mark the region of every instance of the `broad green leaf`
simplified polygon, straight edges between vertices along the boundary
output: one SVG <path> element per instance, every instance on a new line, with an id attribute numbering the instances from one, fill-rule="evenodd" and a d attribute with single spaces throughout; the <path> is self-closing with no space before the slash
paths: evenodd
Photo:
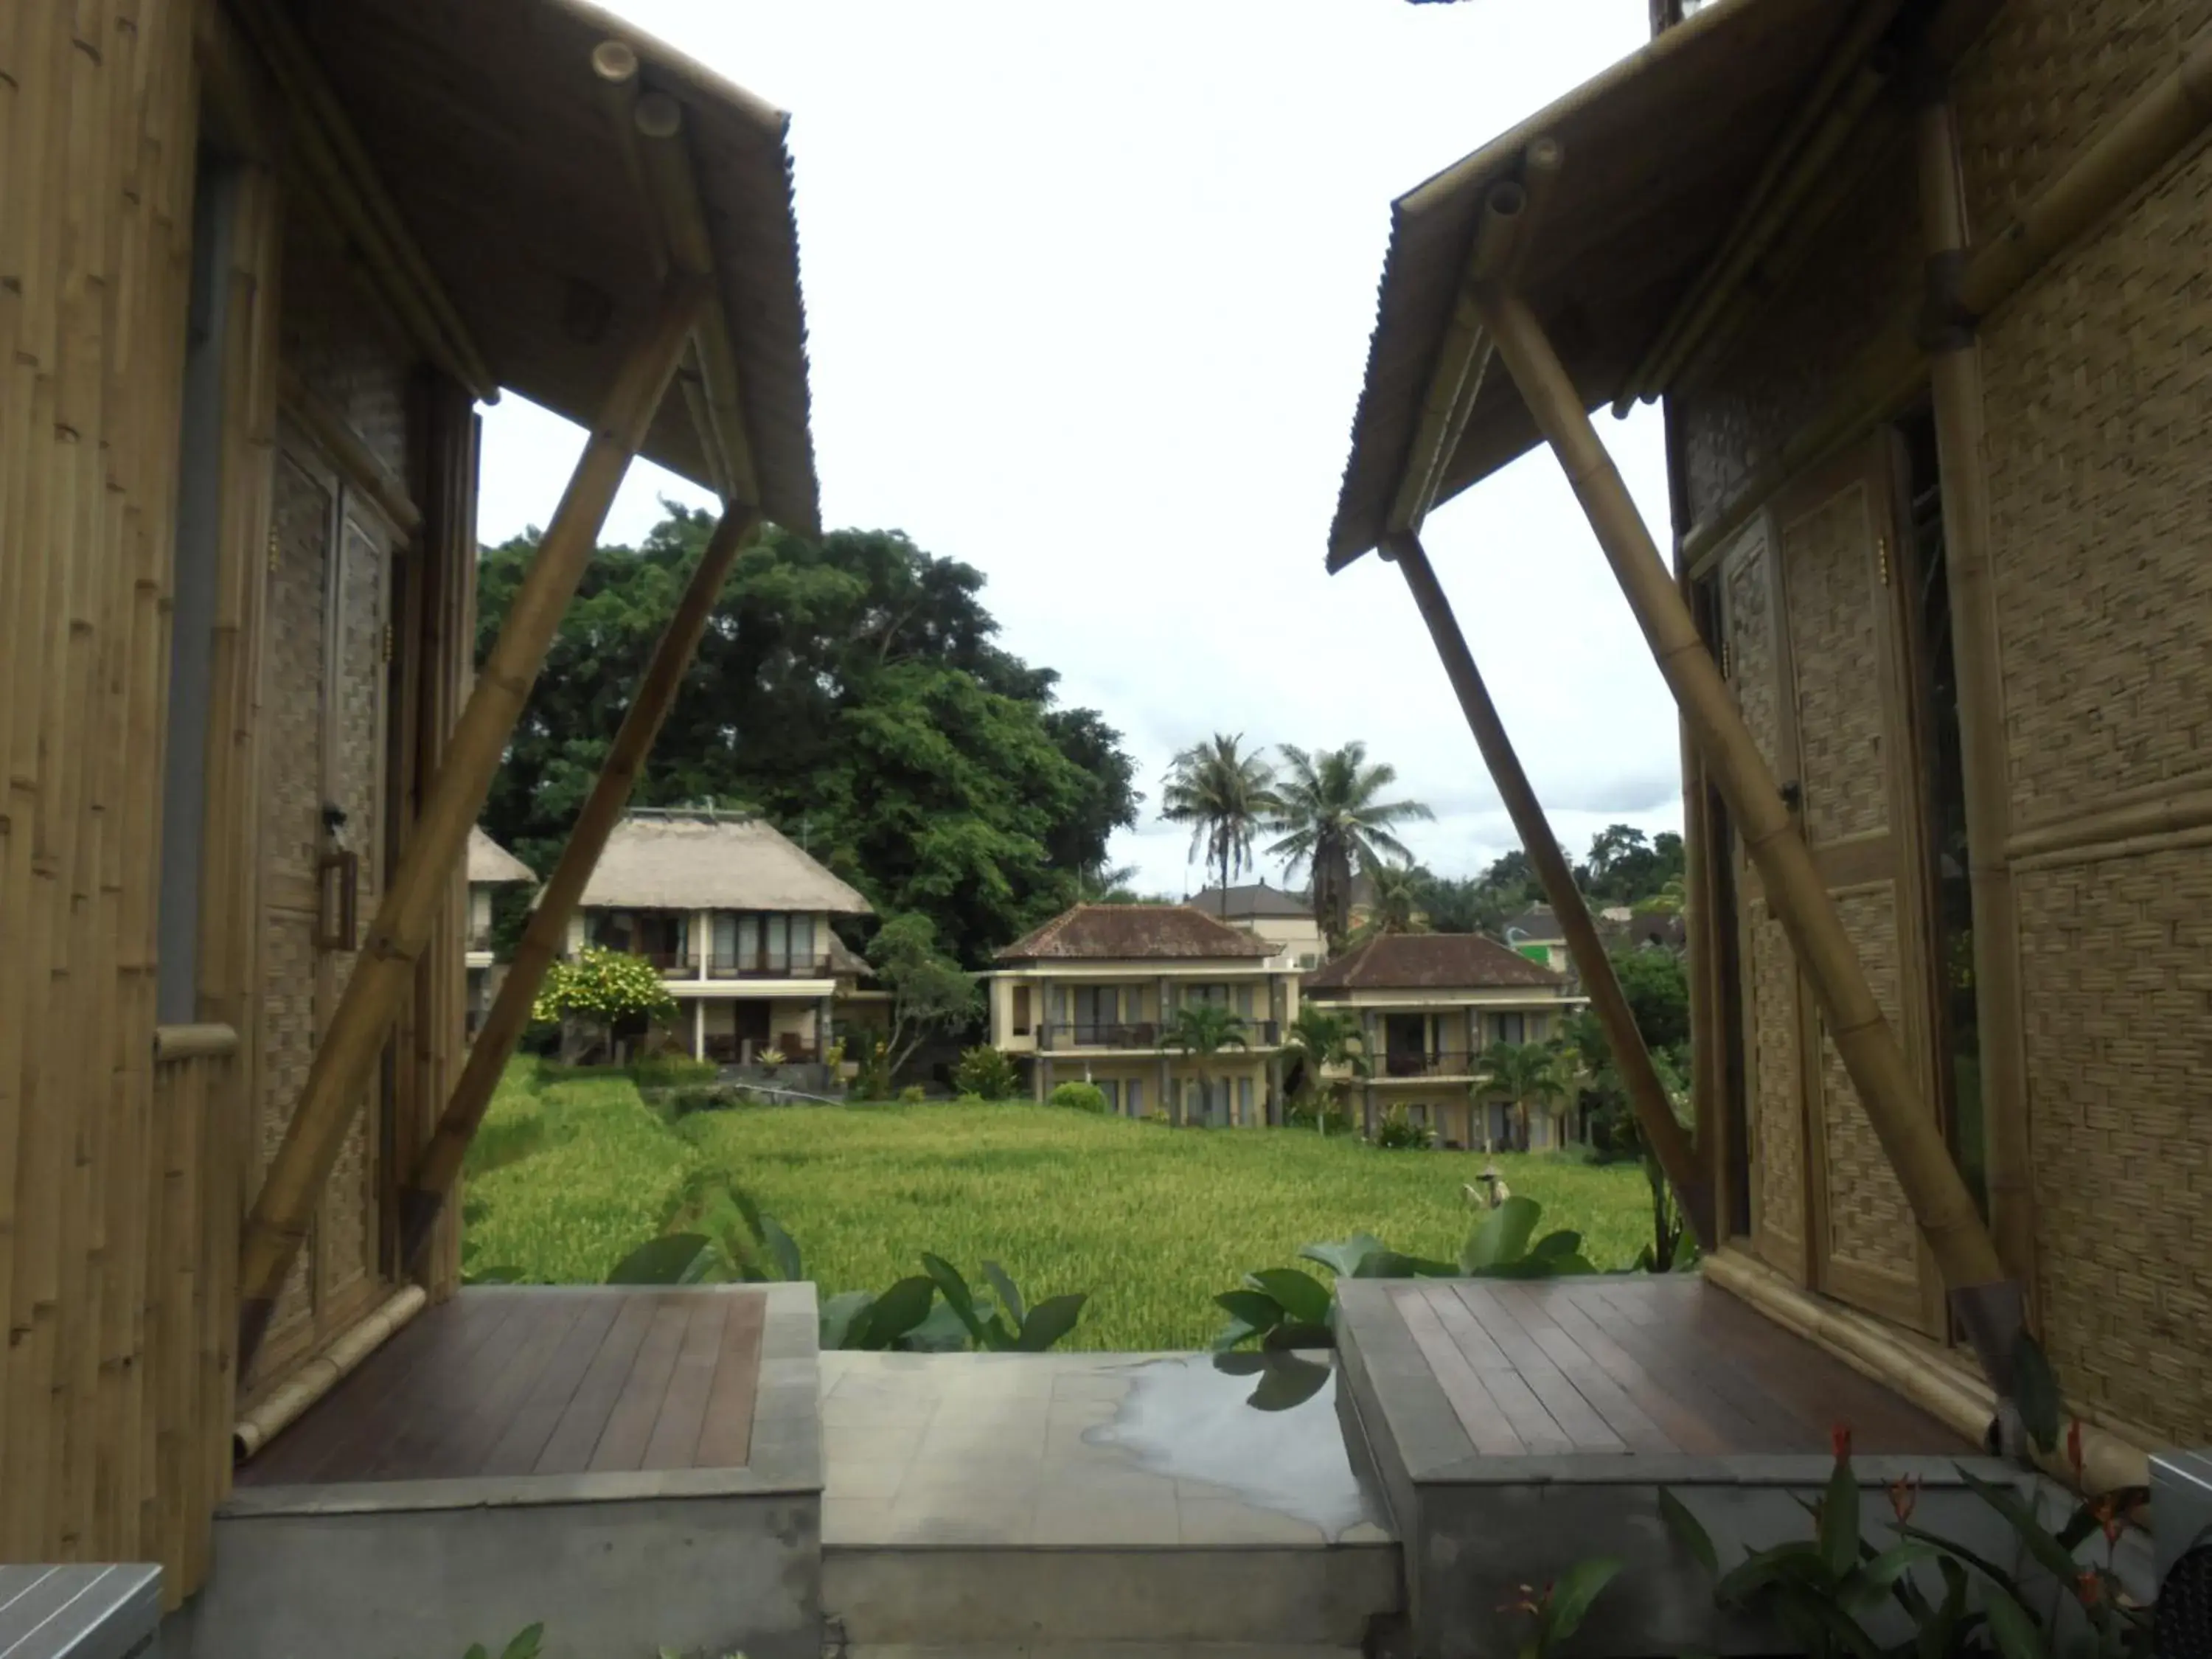
<path id="1" fill-rule="evenodd" d="M 1075 1328 L 1088 1298 L 1084 1293 L 1051 1297 L 1031 1308 L 1023 1323 L 1015 1347 L 1021 1352 L 1044 1352 Z"/>
<path id="2" fill-rule="evenodd" d="M 1461 1267 L 1469 1273 L 1518 1260 L 1524 1255 L 1542 1210 L 1535 1200 L 1516 1195 L 1488 1212 L 1472 1231 L 1462 1252 Z"/>
<path id="3" fill-rule="evenodd" d="M 1218 1355 L 1225 1357 L 1229 1351 L 1237 1347 L 1243 1343 L 1261 1334 L 1259 1329 L 1241 1319 L 1234 1319 L 1213 1338 L 1212 1346 Z"/>
<path id="4" fill-rule="evenodd" d="M 2013 1575 L 1965 1547 L 1911 1525 L 1900 1524 L 1896 1528 L 1900 1535 L 1931 1544 L 1946 1555 L 1978 1572 L 1992 1583 L 2010 1590 L 2018 1589 Z"/>
<path id="5" fill-rule="evenodd" d="M 1291 1409 L 1314 1397 L 1329 1379 L 1329 1367 L 1285 1353 L 1266 1355 L 1266 1365 L 1247 1404 L 1258 1410 L 1273 1412 Z"/>
<path id="6" fill-rule="evenodd" d="M 1285 1322 L 1287 1311 L 1271 1296 L 1257 1290 L 1236 1290 L 1216 1295 L 1214 1303 L 1234 1318 L 1261 1331 L 1267 1330 Z"/>
<path id="7" fill-rule="evenodd" d="M 1551 1260 L 1580 1255 L 1583 1239 L 1581 1233 L 1573 1231 L 1559 1230 L 1546 1235 L 1531 1246 L 1527 1254 L 1530 1259 Z"/>
<path id="8" fill-rule="evenodd" d="M 1540 1622 L 1540 1642 L 1546 1650 L 1571 1637 L 1583 1622 L 1600 1593 L 1622 1570 L 1623 1563 L 1613 1558 L 1595 1558 L 1573 1564 L 1557 1579 Z"/>
<path id="9" fill-rule="evenodd" d="M 1718 1575 L 1717 1554 L 1709 1533 L 1682 1502 L 1668 1489 L 1662 1487 L 1658 1494 L 1658 1506 L 1661 1516 L 1674 1536 L 1680 1540 L 1710 1574 Z"/>
<path id="10" fill-rule="evenodd" d="M 764 1218 L 757 1203 L 748 1193 L 734 1187 L 725 1187 L 728 1198 L 739 1212 L 746 1230 L 756 1243 L 766 1245 L 767 1240 L 764 1226 Z"/>
<path id="11" fill-rule="evenodd" d="M 2015 1338 L 2013 1357 L 2014 1370 L 2014 1402 L 2020 1411 L 2023 1425 L 2038 1448 L 2049 1455 L 2057 1444 L 2063 1409 L 2057 1382 L 2042 1347 L 2023 1329 Z"/>
<path id="12" fill-rule="evenodd" d="M 1861 1517 L 1860 1486 L 1850 1462 L 1838 1458 L 1831 1474 L 1820 1508 L 1819 1531 L 1822 1559 L 1831 1577 L 1840 1582 L 1851 1571 L 1858 1558 Z"/>
<path id="13" fill-rule="evenodd" d="M 884 1350 L 921 1324 L 928 1316 L 935 1296 L 935 1284 L 927 1276 L 912 1276 L 896 1282 L 876 1298 L 858 1335 L 857 1346 L 875 1351 Z"/>
<path id="14" fill-rule="evenodd" d="M 945 1259 L 926 1251 L 920 1259 L 929 1278 L 943 1295 L 946 1306 L 979 1349 L 990 1347 L 984 1321 L 977 1315 L 972 1295 L 964 1278 Z"/>
<path id="15" fill-rule="evenodd" d="M 773 1216 L 763 1214 L 758 1219 L 763 1243 L 774 1259 L 782 1279 L 787 1282 L 799 1282 L 805 1279 L 802 1255 L 794 1239 Z"/>
<path id="16" fill-rule="evenodd" d="M 894 1342 L 896 1348 L 908 1352 L 954 1353 L 968 1351 L 974 1345 L 972 1336 L 949 1305 L 939 1299 L 933 1306 L 926 1317 Z"/>
<path id="17" fill-rule="evenodd" d="M 710 1243 L 700 1250 L 683 1271 L 678 1281 L 681 1286 L 729 1282 L 729 1274 L 724 1251 L 719 1247 Z"/>
<path id="18" fill-rule="evenodd" d="M 820 1346 L 826 1351 L 841 1350 L 857 1346 L 850 1340 L 854 1330 L 873 1304 L 873 1294 L 862 1290 L 841 1293 L 827 1299 L 820 1308 Z"/>
<path id="19" fill-rule="evenodd" d="M 490 1659 L 488 1651 L 483 1644 L 474 1644 L 469 1648 L 465 1655 L 463 1659 Z"/>
<path id="20" fill-rule="evenodd" d="M 1915 1565 L 1937 1558 L 1937 1553 L 1932 1547 L 1907 1539 L 1861 1563 L 1846 1581 L 1843 1588 L 1845 1598 L 1854 1605 L 1864 1605 L 1880 1601 Z"/>
<path id="21" fill-rule="evenodd" d="M 982 1265 L 983 1273 L 997 1296 L 1008 1318 L 1018 1329 L 1026 1317 L 1025 1304 L 1012 1279 L 996 1261 L 986 1260 Z"/>
<path id="22" fill-rule="evenodd" d="M 1955 1650 L 1969 1586 L 1965 1569 L 1954 1559 L 1939 1556 L 1939 1567 L 1946 1584 L 1943 1604 L 1930 1617 L 1919 1620 L 1917 1642 L 1917 1659 L 1947 1659 Z"/>
<path id="23" fill-rule="evenodd" d="M 517 1634 L 503 1650 L 501 1659 L 537 1659 L 541 1649 L 544 1627 L 543 1623 L 532 1625 Z"/>
<path id="24" fill-rule="evenodd" d="M 1362 1262 L 1370 1255 L 1384 1249 L 1380 1241 L 1370 1235 L 1359 1234 L 1342 1242 L 1308 1243 L 1298 1251 L 1299 1258 L 1316 1261 L 1343 1277 L 1359 1277 Z"/>
<path id="25" fill-rule="evenodd" d="M 2047 1659 L 2042 1633 L 2031 1616 L 2011 1594 L 2001 1587 L 1992 1585 L 1986 1593 L 1985 1604 L 1990 1634 L 2004 1659 Z"/>
<path id="26" fill-rule="evenodd" d="M 1248 1283 L 1273 1298 L 1293 1321 L 1308 1325 L 1322 1324 L 1328 1318 L 1332 1301 L 1331 1291 L 1313 1277 L 1292 1267 L 1267 1269 L 1248 1275 Z"/>
<path id="27" fill-rule="evenodd" d="M 2069 1583 L 2079 1570 L 2069 1551 L 2061 1547 L 2014 1492 L 1984 1480 L 1961 1467 L 1960 1475 L 1978 1496 L 2008 1522 L 2039 1565 L 2062 1583 Z"/>
<path id="28" fill-rule="evenodd" d="M 701 1254 L 710 1248 L 710 1241 L 698 1233 L 665 1235 L 647 1242 L 624 1256 L 608 1274 L 605 1282 L 611 1285 L 673 1285 L 684 1282 L 684 1275 Z"/>
<path id="29" fill-rule="evenodd" d="M 1284 1323 L 1265 1333 L 1262 1344 L 1264 1349 L 1276 1352 L 1334 1349 L 1334 1332 L 1328 1326 L 1300 1323 Z"/>
<path id="30" fill-rule="evenodd" d="M 1805 1542 L 1792 1542 L 1747 1554 L 1746 1559 L 1721 1577 L 1715 1586 L 1715 1600 L 1725 1605 L 1744 1605 L 1753 1594 L 1793 1577 L 1824 1583 L 1827 1582 L 1825 1564 L 1816 1546 Z"/>

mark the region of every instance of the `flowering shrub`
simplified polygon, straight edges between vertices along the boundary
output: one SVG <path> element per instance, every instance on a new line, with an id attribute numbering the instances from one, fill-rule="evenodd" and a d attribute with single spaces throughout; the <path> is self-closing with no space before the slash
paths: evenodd
<path id="1" fill-rule="evenodd" d="M 641 957 L 599 947 L 586 947 L 575 960 L 553 963 L 533 1004 L 532 1018 L 542 1023 L 580 1023 L 596 1026 L 610 1042 L 616 1026 L 628 1020 L 665 1021 L 673 1018 L 677 1006 L 656 969 Z"/>

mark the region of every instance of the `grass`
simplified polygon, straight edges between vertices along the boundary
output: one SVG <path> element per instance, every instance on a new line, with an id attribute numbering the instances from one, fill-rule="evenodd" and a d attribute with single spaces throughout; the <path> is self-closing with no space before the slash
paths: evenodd
<path id="1" fill-rule="evenodd" d="M 918 1269 L 918 1253 L 933 1249 L 973 1274 L 985 1257 L 1000 1261 L 1030 1297 L 1087 1291 L 1092 1298 L 1069 1346 L 1108 1350 L 1202 1347 L 1224 1322 L 1209 1299 L 1253 1268 L 1290 1263 L 1300 1244 L 1369 1231 L 1410 1254 L 1454 1256 L 1472 1220 L 1461 1192 L 1488 1159 L 1481 1153 L 1385 1152 L 1301 1130 L 1182 1130 L 1021 1103 L 753 1109 L 696 1113 L 665 1124 L 623 1073 L 545 1072 L 520 1060 L 503 1083 L 469 1160 L 468 1238 L 472 1264 L 514 1267 L 533 1281 L 596 1283 L 625 1252 L 661 1230 L 689 1174 L 708 1167 L 726 1171 L 792 1231 L 822 1292 L 883 1286 Z M 1649 1237 L 1648 1191 L 1636 1166 L 1592 1167 L 1546 1156 L 1498 1155 L 1495 1161 L 1515 1193 L 1542 1202 L 1544 1227 L 1581 1231 L 1589 1258 L 1601 1268 L 1629 1266 Z"/>

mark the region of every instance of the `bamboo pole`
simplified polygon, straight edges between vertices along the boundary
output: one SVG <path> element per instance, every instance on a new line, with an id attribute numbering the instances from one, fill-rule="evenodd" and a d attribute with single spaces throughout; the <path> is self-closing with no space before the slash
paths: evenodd
<path id="1" fill-rule="evenodd" d="M 377 1059 L 465 842 L 562 615 L 580 579 L 615 494 L 643 438 L 708 295 L 702 285 L 687 282 L 672 287 L 616 377 L 592 436 L 459 720 L 406 851 L 382 896 L 359 959 L 315 1051 L 304 1091 L 247 1218 L 240 1255 L 239 1369 L 241 1375 L 258 1348 L 362 1094 L 361 1085 Z"/>
<path id="2" fill-rule="evenodd" d="M 726 512 L 708 542 L 659 641 L 551 877 L 535 904 L 494 1002 L 481 1024 L 446 1109 L 398 1198 L 402 1262 L 414 1261 L 462 1170 L 465 1155 L 525 1028 L 547 970 L 565 946 L 568 925 L 614 828 L 621 820 L 637 778 L 680 689 L 735 559 L 760 525 L 757 510 L 739 506 Z"/>
<path id="3" fill-rule="evenodd" d="M 1400 566 L 1437 648 L 1481 755 L 1549 899 L 1606 1035 L 1638 1124 L 1668 1180 L 1680 1195 L 1702 1249 L 1714 1247 L 1710 1185 L 1698 1169 L 1691 1141 L 1677 1121 L 1589 910 L 1487 690 L 1445 595 L 1416 534 L 1404 530 L 1385 537 L 1382 552 Z"/>
<path id="4" fill-rule="evenodd" d="M 375 1310 L 329 1342 L 254 1408 L 240 1415 L 232 1431 L 234 1456 L 240 1462 L 248 1459 L 313 1406 L 416 1316 L 428 1303 L 427 1293 L 420 1285 L 410 1285 L 395 1292 Z"/>
<path id="5" fill-rule="evenodd" d="M 1942 504 L 1943 557 L 1953 623 L 1951 646 L 1957 680 L 1961 769 L 1973 919 L 1973 948 L 1988 1206 L 1998 1252 L 2010 1274 L 2025 1285 L 2035 1283 L 2034 1188 L 2028 1133 L 2023 1006 L 2015 900 L 2008 851 L 2011 811 L 2007 758 L 2002 651 L 1991 562 L 1990 507 L 1984 429 L 1984 392 L 1978 346 L 1970 328 L 1948 329 L 1934 344 L 1931 378 Z M 1966 247 L 1966 210 L 1953 110 L 1939 90 L 1919 111 L 1917 137 L 1921 214 L 1933 285 L 1939 286 Z"/>
<path id="6" fill-rule="evenodd" d="M 1480 295 L 1486 326 L 1576 493 L 1652 650 L 1661 672 L 1685 714 L 1761 878 L 1766 897 L 1820 1004 L 1827 1030 L 1984 1368 L 2001 1393 L 2009 1393 L 2012 1355 L 2021 1321 L 2019 1285 L 2008 1276 L 1936 1126 L 1920 1099 L 1902 1048 L 1876 1002 L 1832 897 L 1631 496 L 1589 422 L 1579 393 L 1527 303 L 1512 292 L 1486 289 Z"/>

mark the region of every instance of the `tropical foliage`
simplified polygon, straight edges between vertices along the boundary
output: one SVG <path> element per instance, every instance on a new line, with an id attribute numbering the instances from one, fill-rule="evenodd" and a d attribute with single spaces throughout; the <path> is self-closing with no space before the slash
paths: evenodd
<path id="1" fill-rule="evenodd" d="M 1375 870 L 1391 859 L 1410 866 L 1413 854 L 1392 832 L 1398 824 L 1433 819 L 1431 810 L 1418 800 L 1380 799 L 1396 781 L 1396 769 L 1387 763 L 1369 763 L 1364 743 L 1354 741 L 1336 749 L 1310 752 L 1290 744 L 1278 746 L 1286 769 L 1277 791 L 1280 809 L 1268 828 L 1280 837 L 1266 850 L 1285 861 L 1285 878 L 1296 881 L 1303 872 L 1310 876 L 1316 913 L 1332 947 L 1340 945 L 1349 932 L 1352 881 L 1356 872 Z"/>
<path id="2" fill-rule="evenodd" d="M 1133 762 L 1097 712 L 1057 705 L 1054 673 L 1007 653 L 981 598 L 984 576 L 969 565 L 927 554 L 898 532 L 837 531 L 814 543 L 771 527 L 740 554 L 635 795 L 641 805 L 707 801 L 759 811 L 869 897 L 880 915 L 920 912 L 933 922 L 939 948 L 968 967 L 1074 900 L 1077 872 L 1103 866 L 1110 836 L 1137 819 Z M 484 827 L 531 864 L 550 867 L 713 521 L 709 514 L 673 507 L 639 549 L 601 548 L 566 613 L 486 807 Z M 496 635 L 538 544 L 534 533 L 484 550 L 479 568 L 479 650 Z"/>
<path id="3" fill-rule="evenodd" d="M 532 1018 L 541 1023 L 586 1028 L 610 1046 L 621 1026 L 672 1019 L 677 1006 L 656 968 L 640 957 L 588 945 L 572 960 L 557 960 L 550 966 L 532 1006 Z"/>
<path id="4" fill-rule="evenodd" d="M 1013 1060 L 1003 1052 L 988 1044 L 973 1047 L 963 1051 L 951 1077 L 954 1087 L 960 1095 L 988 1102 L 997 1102 L 1012 1098 L 1018 1091 L 1018 1077 Z"/>
<path id="5" fill-rule="evenodd" d="M 1199 1079 L 1209 1093 L 1215 1076 L 1213 1060 L 1225 1048 L 1248 1049 L 1247 1021 L 1223 1004 L 1211 1001 L 1187 1001 L 1178 1006 L 1159 1040 L 1162 1047 L 1183 1052 L 1196 1062 Z M 1180 1091 L 1170 1091 L 1170 1121 L 1182 1121 Z"/>
<path id="6" fill-rule="evenodd" d="M 1289 1110 L 1290 1121 L 1325 1133 L 1349 1126 L 1349 1115 L 1340 1103 L 1343 1082 L 1333 1081 L 1327 1074 L 1331 1070 L 1364 1078 L 1370 1068 L 1357 1020 L 1348 1013 L 1311 1002 L 1304 1003 L 1285 1032 L 1285 1045 L 1296 1072 L 1295 1088 Z"/>
<path id="7" fill-rule="evenodd" d="M 1283 811 L 1273 770 L 1259 755 L 1243 750 L 1242 735 L 1216 734 L 1209 740 L 1181 751 L 1172 760 L 1163 791 L 1161 817 L 1191 829 L 1190 856 L 1217 873 L 1224 892 L 1234 877 L 1252 866 L 1255 843 L 1261 830 L 1277 820 Z"/>
<path id="8" fill-rule="evenodd" d="M 1373 1140 L 1378 1150 L 1429 1150 L 1435 1145 L 1435 1133 L 1426 1127 L 1413 1121 L 1405 1104 L 1389 1106 L 1376 1127 Z"/>
<path id="9" fill-rule="evenodd" d="M 1371 899 L 1364 920 L 1348 941 L 1356 945 L 1379 935 L 1414 933 L 1431 931 L 1430 920 L 1421 906 L 1421 885 L 1419 872 L 1409 866 L 1379 863 L 1366 872 L 1371 885 Z"/>
<path id="10" fill-rule="evenodd" d="M 1564 1096 L 1555 1051 L 1543 1043 L 1494 1043 L 1482 1051 L 1479 1080 L 1480 1086 L 1504 1097 L 1513 1109 L 1518 1145 L 1525 1150 L 1530 1144 L 1530 1109 L 1533 1104 L 1550 1104 Z"/>
<path id="11" fill-rule="evenodd" d="M 1108 1110 L 1108 1103 L 1104 1092 L 1094 1084 L 1079 1081 L 1069 1081 L 1057 1085 L 1051 1092 L 1047 1103 L 1061 1109 L 1102 1114 Z"/>
<path id="12" fill-rule="evenodd" d="M 869 945 L 867 957 L 879 983 L 891 996 L 890 1028 L 878 1052 L 863 1060 L 872 1082 L 878 1069 L 884 1086 L 927 1037 L 958 1030 L 975 1018 L 981 1008 L 981 993 L 975 981 L 938 948 L 934 925 L 925 914 L 912 912 L 888 918 Z"/>

